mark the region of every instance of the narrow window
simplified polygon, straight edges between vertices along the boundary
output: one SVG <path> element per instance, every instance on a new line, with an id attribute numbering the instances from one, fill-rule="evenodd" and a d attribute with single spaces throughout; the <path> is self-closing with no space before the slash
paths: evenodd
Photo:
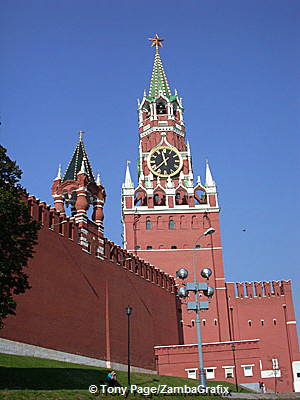
<path id="1" fill-rule="evenodd" d="M 214 325 L 217 326 L 217 319 L 214 319 Z"/>
<path id="2" fill-rule="evenodd" d="M 171 230 L 175 229 L 175 223 L 173 219 L 170 219 L 169 222 L 169 229 L 173 229 Z"/>
<path id="3" fill-rule="evenodd" d="M 250 320 L 248 320 L 248 324 L 251 328 L 252 325 L 252 321 Z"/>
<path id="4" fill-rule="evenodd" d="M 191 322 L 191 326 L 194 327 L 195 325 L 195 320 L 192 320 Z"/>
<path id="5" fill-rule="evenodd" d="M 205 326 L 206 324 L 206 320 L 204 318 L 202 321 L 202 325 Z"/>
<path id="6" fill-rule="evenodd" d="M 276 326 L 277 322 L 277 321 L 274 317 L 273 321 L 273 325 Z"/>
<path id="7" fill-rule="evenodd" d="M 150 218 L 147 218 L 146 223 L 146 230 L 151 230 L 152 228 L 152 224 Z"/>
<path id="8" fill-rule="evenodd" d="M 261 320 L 261 325 L 264 326 L 264 320 Z"/>

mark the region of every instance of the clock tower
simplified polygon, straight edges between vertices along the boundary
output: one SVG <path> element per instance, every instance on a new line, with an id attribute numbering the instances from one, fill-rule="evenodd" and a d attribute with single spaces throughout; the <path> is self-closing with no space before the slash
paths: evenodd
<path id="1" fill-rule="evenodd" d="M 189 270 L 191 280 L 194 271 L 196 271 L 198 281 L 202 279 L 200 273 L 202 268 L 209 267 L 214 271 L 209 284 L 215 288 L 215 295 L 211 301 L 210 310 L 202 312 L 203 324 L 208 323 L 212 328 L 206 331 L 207 337 L 203 336 L 204 341 L 229 341 L 229 334 L 226 292 L 222 259 L 222 250 L 220 236 L 219 215 L 220 211 L 216 187 L 207 159 L 205 183 L 201 182 L 200 175 L 195 180 L 192 163 L 191 149 L 186 137 L 183 103 L 176 90 L 172 94 L 162 63 L 159 52 L 163 40 L 156 34 L 154 38 L 149 39 L 155 47 L 154 62 L 149 92 L 145 91 L 142 100 L 138 102 L 139 152 L 138 163 L 138 185 L 134 184 L 131 177 L 129 163 L 127 162 L 125 181 L 122 186 L 122 210 L 124 247 L 129 251 L 173 276 L 179 268 L 184 267 Z M 188 311 L 183 307 L 181 323 L 183 327 L 184 343 L 196 343 L 193 311 Z"/>

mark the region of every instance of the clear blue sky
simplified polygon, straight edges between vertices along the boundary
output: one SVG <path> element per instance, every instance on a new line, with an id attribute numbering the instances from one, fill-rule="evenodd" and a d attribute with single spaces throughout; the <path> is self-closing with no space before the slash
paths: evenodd
<path id="1" fill-rule="evenodd" d="M 292 279 L 298 317 L 300 309 L 299 226 L 299 66 L 300 1 L 296 0 L 209 0 L 149 2 L 136 1 L 64 0 L 2 0 L 0 20 L 1 79 L 1 144 L 8 148 L 9 155 L 18 162 L 24 172 L 22 183 L 29 192 L 52 204 L 51 185 L 59 163 L 66 168 L 78 139 L 77 130 L 86 130 L 85 143 L 95 174 L 99 171 L 108 195 L 105 210 L 105 233 L 111 239 L 121 244 L 120 193 L 127 158 L 131 160 L 135 176 L 138 142 L 136 100 L 149 85 L 154 53 L 146 39 L 157 33 L 166 40 L 161 55 L 171 88 L 177 88 L 184 101 L 187 133 L 191 145 L 195 175 L 204 175 L 205 158 L 209 158 L 214 178 L 217 182 L 222 213 L 221 218 L 226 278 L 231 281 Z"/>

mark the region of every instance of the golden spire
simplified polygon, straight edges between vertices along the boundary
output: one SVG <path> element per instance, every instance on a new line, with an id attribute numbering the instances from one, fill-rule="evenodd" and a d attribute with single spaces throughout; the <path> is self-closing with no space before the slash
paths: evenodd
<path id="1" fill-rule="evenodd" d="M 157 33 L 156 35 L 155 33 L 154 38 L 148 38 L 148 40 L 152 42 L 151 47 L 157 46 L 156 47 L 156 52 L 158 52 L 158 47 L 162 47 L 163 46 L 162 41 L 163 43 L 164 39 L 160 39 Z"/>

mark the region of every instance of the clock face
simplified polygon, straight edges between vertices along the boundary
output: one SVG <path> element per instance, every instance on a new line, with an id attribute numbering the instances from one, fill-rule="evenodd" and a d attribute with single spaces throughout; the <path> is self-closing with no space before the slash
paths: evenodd
<path id="1" fill-rule="evenodd" d="M 161 177 L 173 176 L 179 173 L 179 172 L 182 167 L 182 159 L 179 152 L 176 150 L 167 146 L 161 146 L 154 149 L 150 152 L 148 159 L 148 166 L 152 173 Z"/>

